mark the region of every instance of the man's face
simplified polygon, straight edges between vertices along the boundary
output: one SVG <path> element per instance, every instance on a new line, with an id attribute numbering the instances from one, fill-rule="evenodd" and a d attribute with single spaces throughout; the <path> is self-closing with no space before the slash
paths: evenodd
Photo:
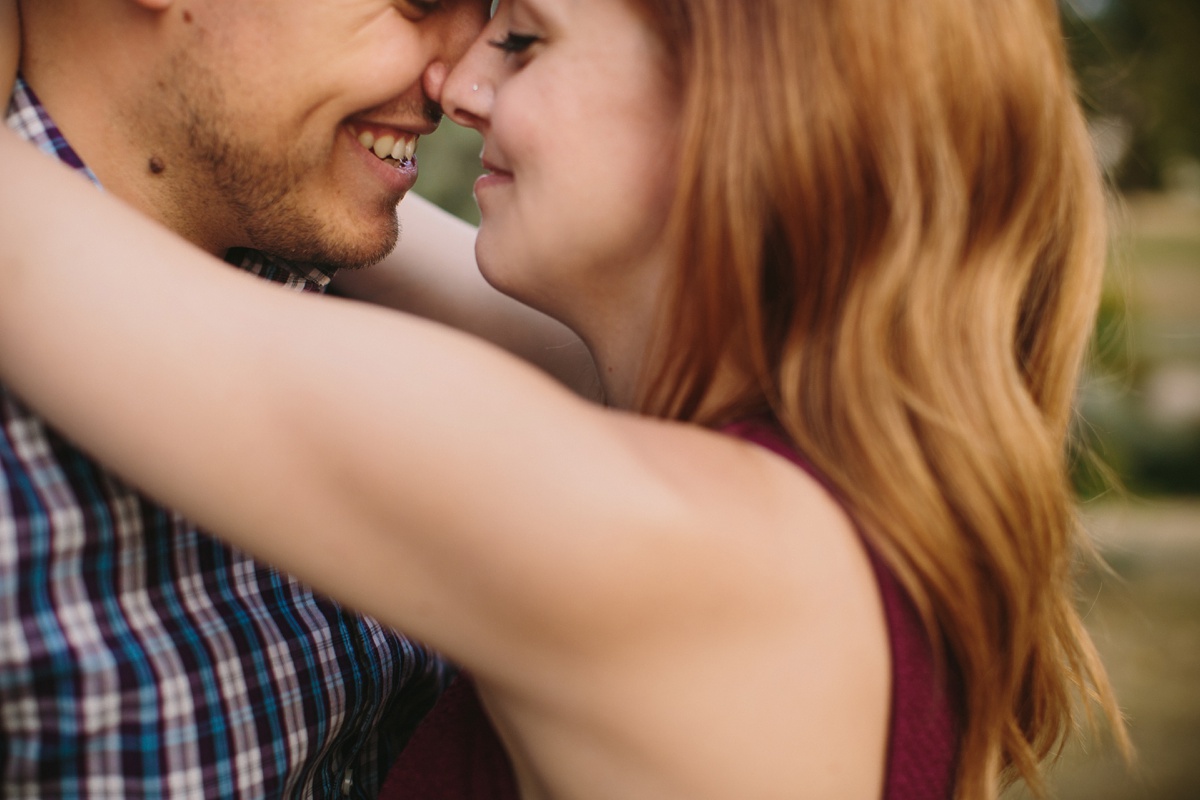
<path id="1" fill-rule="evenodd" d="M 218 249 L 246 245 L 289 259 L 350 267 L 373 263 L 393 248 L 397 234 L 395 207 L 417 178 L 412 153 L 417 137 L 434 131 L 441 111 L 430 98 L 439 92 L 441 79 L 486 22 L 489 2 L 478 0 L 197 0 L 177 17 L 181 41 L 139 115 L 148 120 L 153 141 L 167 143 L 164 162 L 170 171 L 171 198 L 195 239 Z"/>

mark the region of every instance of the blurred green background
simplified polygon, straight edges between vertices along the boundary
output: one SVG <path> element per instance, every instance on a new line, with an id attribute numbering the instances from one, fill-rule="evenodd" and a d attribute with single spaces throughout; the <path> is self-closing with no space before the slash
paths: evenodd
<path id="1" fill-rule="evenodd" d="M 1080 605 L 1117 689 L 1138 752 L 1136 765 L 1128 769 L 1105 737 L 1080 739 L 1050 772 L 1051 797 L 1067 800 L 1200 800 L 1200 61 L 1200 0 L 1060 0 L 1064 23 L 1100 158 L 1114 188 L 1112 256 L 1092 364 L 1081 392 L 1079 438 L 1094 457 L 1080 459 L 1076 477 L 1088 527 L 1110 569 L 1087 567 L 1081 587 Z M 419 193 L 475 224 L 479 217 L 469 189 L 479 172 L 479 135 L 446 122 L 438 133 L 421 141 Z M 1026 800 L 1028 793 L 1016 788 L 1005 800 Z"/>

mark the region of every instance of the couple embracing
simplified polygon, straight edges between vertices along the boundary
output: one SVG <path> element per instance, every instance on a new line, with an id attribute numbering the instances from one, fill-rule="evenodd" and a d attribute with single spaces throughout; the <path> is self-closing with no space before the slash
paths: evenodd
<path id="1" fill-rule="evenodd" d="M 23 53 L 9 124 L 108 192 L 102 195 L 10 135 L 2 137 L 0 374 L 5 382 L 6 592 L 16 638 L 5 654 L 5 791 L 12 796 L 317 796 L 592 798 L 992 798 L 1014 776 L 1038 785 L 1038 764 L 1074 726 L 1076 686 L 1093 689 L 1121 735 L 1109 686 L 1072 603 L 1072 562 L 1082 544 L 1064 459 L 1074 392 L 1096 305 L 1104 255 L 1104 196 L 1050 0 L 938 0 L 919 9 L 879 0 L 589 0 L 444 0 L 328 4 L 45 0 L 22 5 Z M 413 147 L 445 115 L 483 135 L 476 274 L 462 227 L 405 195 L 415 178 Z M 244 271 L 307 289 L 335 288 L 395 309 L 274 287 Z M 451 669 L 455 682 L 409 737 Z"/>

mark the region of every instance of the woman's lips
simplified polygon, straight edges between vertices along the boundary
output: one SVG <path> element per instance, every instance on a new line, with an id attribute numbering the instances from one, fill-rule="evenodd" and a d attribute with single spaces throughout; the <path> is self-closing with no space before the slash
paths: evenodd
<path id="1" fill-rule="evenodd" d="M 511 184 L 513 180 L 513 174 L 509 171 L 503 169 L 485 157 L 481 158 L 482 166 L 487 171 L 475 181 L 474 188 L 477 198 L 479 192 Z"/>

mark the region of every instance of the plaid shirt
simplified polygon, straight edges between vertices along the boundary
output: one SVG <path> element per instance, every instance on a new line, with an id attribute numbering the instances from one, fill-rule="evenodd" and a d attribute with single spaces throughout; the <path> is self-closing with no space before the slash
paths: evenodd
<path id="1" fill-rule="evenodd" d="M 154 504 L 89 459 L 0 386 L 0 798 L 145 798 L 372 797 L 403 739 L 443 686 L 443 666 L 436 658 L 369 619 L 349 613 L 291 579 L 208 537 L 178 514 Z M 23 82 L 17 82 L 6 123 L 29 141 L 96 181 Z M 254 252 L 237 251 L 233 262 L 266 278 L 304 290 L 321 291 L 330 276 L 320 270 L 304 273 Z"/>

